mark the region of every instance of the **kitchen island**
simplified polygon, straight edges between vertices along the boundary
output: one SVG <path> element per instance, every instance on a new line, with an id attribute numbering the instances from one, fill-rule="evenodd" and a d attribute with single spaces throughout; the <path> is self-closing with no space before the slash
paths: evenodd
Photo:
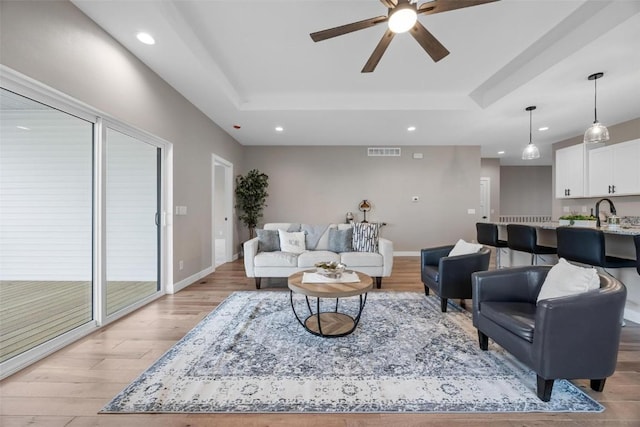
<path id="1" fill-rule="evenodd" d="M 635 260 L 636 256 L 633 236 L 640 235 L 640 226 L 622 226 L 615 229 L 609 229 L 606 225 L 598 228 L 604 232 L 605 238 L 606 255 Z M 605 270 L 610 274 L 625 284 L 627 288 L 627 300 L 624 315 L 625 319 L 640 323 L 640 276 L 635 268 L 615 268 Z M 527 225 L 536 227 L 538 244 L 557 248 L 556 229 L 560 226 L 559 222 L 543 222 L 541 223 L 523 223 Z M 522 252 L 514 251 L 504 248 L 498 248 L 501 252 L 501 261 L 502 267 L 529 265 L 531 256 Z M 537 264 L 556 264 L 558 259 L 556 255 L 539 255 Z M 500 240 L 507 240 L 507 223 L 497 223 Z"/>

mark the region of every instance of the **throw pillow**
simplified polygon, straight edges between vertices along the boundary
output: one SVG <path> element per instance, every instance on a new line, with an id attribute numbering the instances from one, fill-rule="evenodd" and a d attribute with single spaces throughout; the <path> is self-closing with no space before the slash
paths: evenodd
<path id="1" fill-rule="evenodd" d="M 279 235 L 279 239 L 280 247 L 282 251 L 297 254 L 303 253 L 306 249 L 305 244 L 305 232 L 289 232 L 279 229 L 278 231 Z"/>
<path id="2" fill-rule="evenodd" d="M 277 230 L 273 230 L 255 229 L 258 239 L 258 252 L 271 252 L 280 250 L 280 246 L 279 235 Z"/>
<path id="3" fill-rule="evenodd" d="M 331 228 L 329 229 L 329 233 L 328 250 L 336 253 L 349 252 L 353 252 L 352 238 L 353 240 L 353 228 L 349 228 L 344 230 L 340 230 Z"/>
<path id="4" fill-rule="evenodd" d="M 378 252 L 378 240 L 379 228 L 377 223 L 356 223 L 353 227 L 353 237 L 352 242 L 353 250 L 359 252 Z"/>
<path id="5" fill-rule="evenodd" d="M 469 254 L 476 253 L 481 249 L 483 245 L 481 244 L 470 243 L 463 240 L 464 239 L 459 239 L 455 245 L 450 252 L 448 256 L 452 256 L 465 255 Z"/>
<path id="6" fill-rule="evenodd" d="M 560 258 L 558 263 L 550 269 L 538 295 L 537 302 L 546 299 L 577 294 L 600 288 L 600 280 L 595 268 L 590 268 L 580 267 L 569 263 L 564 258 Z"/>

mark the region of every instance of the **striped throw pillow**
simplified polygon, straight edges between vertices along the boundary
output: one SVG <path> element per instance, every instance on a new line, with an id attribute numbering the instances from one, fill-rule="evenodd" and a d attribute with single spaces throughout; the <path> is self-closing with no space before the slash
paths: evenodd
<path id="1" fill-rule="evenodd" d="M 353 250 L 359 252 L 378 252 L 378 246 L 379 228 L 377 223 L 355 223 L 353 227 L 353 240 L 352 242 Z"/>

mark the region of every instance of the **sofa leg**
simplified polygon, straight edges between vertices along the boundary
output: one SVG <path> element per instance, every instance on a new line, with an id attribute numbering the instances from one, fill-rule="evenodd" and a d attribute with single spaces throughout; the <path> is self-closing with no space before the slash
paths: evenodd
<path id="1" fill-rule="evenodd" d="M 376 283 L 376 285 L 377 289 L 381 289 L 382 279 L 382 277 L 375 277 Z"/>
<path id="2" fill-rule="evenodd" d="M 441 298 L 441 310 L 443 313 L 447 312 L 447 305 L 448 299 L 446 298 Z"/>
<path id="3" fill-rule="evenodd" d="M 543 378 L 538 375 L 537 378 L 537 395 L 541 400 L 546 402 L 550 401 L 550 397 L 551 397 L 554 380 L 547 380 Z"/>
<path id="4" fill-rule="evenodd" d="M 259 277 L 255 277 L 255 283 L 256 289 L 260 289 L 261 285 L 261 278 Z"/>
<path id="5" fill-rule="evenodd" d="M 479 345 L 481 350 L 486 351 L 488 350 L 488 336 L 480 331 L 478 329 L 478 333 Z"/>
<path id="6" fill-rule="evenodd" d="M 425 284 L 424 287 L 425 291 L 425 295 L 428 296 L 429 296 L 430 291 L 429 287 Z"/>
<path id="7" fill-rule="evenodd" d="M 591 379 L 590 381 L 590 385 L 591 389 L 595 391 L 602 392 L 605 384 L 606 378 L 602 379 Z"/>

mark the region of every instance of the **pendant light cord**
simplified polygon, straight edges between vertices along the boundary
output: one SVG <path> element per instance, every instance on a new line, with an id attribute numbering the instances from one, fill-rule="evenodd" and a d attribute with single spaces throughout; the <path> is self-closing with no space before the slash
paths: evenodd
<path id="1" fill-rule="evenodd" d="M 596 123 L 598 122 L 597 117 L 597 78 L 595 78 L 594 81 L 594 123 Z"/>
<path id="2" fill-rule="evenodd" d="M 529 144 L 532 144 L 532 111 L 534 110 L 529 110 L 530 114 L 530 139 Z"/>

